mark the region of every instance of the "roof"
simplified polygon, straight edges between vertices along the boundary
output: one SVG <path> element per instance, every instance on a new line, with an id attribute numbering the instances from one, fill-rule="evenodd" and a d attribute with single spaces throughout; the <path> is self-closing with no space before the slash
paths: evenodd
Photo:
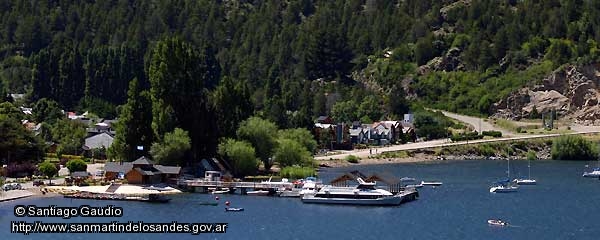
<path id="1" fill-rule="evenodd" d="M 365 181 L 370 182 L 377 181 L 382 182 L 388 185 L 393 185 L 398 184 L 402 181 L 400 179 L 390 174 L 384 173 L 380 173 L 382 174 L 374 174 L 369 177 L 370 178 L 365 179 Z"/>
<path id="2" fill-rule="evenodd" d="M 358 136 L 363 132 L 362 129 L 363 128 L 359 128 L 357 129 L 352 129 L 348 130 L 350 131 L 350 136 Z"/>
<path id="3" fill-rule="evenodd" d="M 156 174 L 152 171 L 146 170 L 144 170 L 138 167 L 134 168 L 134 170 L 138 172 L 142 175 L 147 176 L 151 176 Z"/>
<path id="4" fill-rule="evenodd" d="M 126 162 L 122 164 L 120 164 L 117 162 L 107 162 L 104 167 L 104 171 L 107 172 L 113 172 L 120 173 L 118 172 L 126 173 L 130 171 L 133 167 L 133 164 L 129 162 Z"/>
<path id="5" fill-rule="evenodd" d="M 347 173 L 344 174 L 336 178 L 330 182 L 333 186 L 334 185 L 351 180 L 353 181 L 360 177 L 361 178 L 366 179 L 366 176 L 359 171 L 357 170 Z"/>
<path id="6" fill-rule="evenodd" d="M 181 167 L 175 166 L 168 166 L 158 165 L 154 165 L 154 168 L 164 174 L 180 174 L 181 171 Z"/>
<path id="7" fill-rule="evenodd" d="M 153 162 L 148 159 L 144 156 L 141 157 L 136 160 L 132 162 L 132 164 L 137 165 L 153 165 Z"/>
<path id="8" fill-rule="evenodd" d="M 74 171 L 76 172 L 72 172 L 70 175 L 73 177 L 87 177 L 91 175 L 88 172 L 84 171 Z"/>
<path id="9" fill-rule="evenodd" d="M 319 116 L 316 121 L 316 122 L 321 123 L 332 123 L 332 121 L 330 117 L 328 116 Z"/>
<path id="10" fill-rule="evenodd" d="M 114 140 L 114 137 L 109 134 L 105 133 L 101 133 L 87 138 L 86 137 L 84 146 L 88 149 L 93 149 L 102 148 L 102 147 L 106 148 L 110 147 Z"/>
<path id="11" fill-rule="evenodd" d="M 315 123 L 315 127 L 318 128 L 322 128 L 324 129 L 329 128 L 333 125 L 331 124 L 325 124 L 319 123 Z"/>

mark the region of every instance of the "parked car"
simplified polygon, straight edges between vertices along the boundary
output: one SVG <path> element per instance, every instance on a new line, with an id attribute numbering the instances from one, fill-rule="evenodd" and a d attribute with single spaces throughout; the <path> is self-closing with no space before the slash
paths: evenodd
<path id="1" fill-rule="evenodd" d="M 96 177 L 103 177 L 104 175 L 104 171 L 100 170 L 98 170 L 95 174 Z"/>
<path id="2" fill-rule="evenodd" d="M 33 181 L 33 186 L 38 186 L 45 185 L 45 183 L 41 180 L 38 179 Z"/>
<path id="3" fill-rule="evenodd" d="M 15 190 L 22 189 L 22 186 L 18 183 L 7 183 L 2 186 L 2 188 L 4 191 Z"/>

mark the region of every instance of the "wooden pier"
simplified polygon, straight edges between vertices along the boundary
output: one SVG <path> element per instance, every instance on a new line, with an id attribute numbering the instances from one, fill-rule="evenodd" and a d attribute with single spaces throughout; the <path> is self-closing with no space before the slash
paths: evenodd
<path id="1" fill-rule="evenodd" d="M 263 190 L 267 190 L 274 193 L 280 189 L 289 189 L 293 188 L 293 183 L 285 182 L 235 182 L 215 181 L 211 181 L 203 179 L 198 179 L 194 180 L 179 180 L 178 185 L 189 190 L 196 192 L 209 192 L 210 189 L 229 189 L 234 193 L 238 188 L 242 194 L 246 194 L 249 189 L 255 190 L 259 189 Z"/>

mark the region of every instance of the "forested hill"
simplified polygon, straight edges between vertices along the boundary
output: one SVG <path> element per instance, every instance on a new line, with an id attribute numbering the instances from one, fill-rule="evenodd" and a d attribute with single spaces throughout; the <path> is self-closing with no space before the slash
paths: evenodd
<path id="1" fill-rule="evenodd" d="M 0 3 L 0 44 L 2 92 L 27 94 L 30 103 L 42 98 L 54 98 L 64 109 L 91 110 L 102 116 L 115 116 L 115 106 L 125 104 L 129 82 L 136 77 L 142 89 L 150 89 L 152 55 L 158 41 L 175 36 L 195 48 L 209 71 L 200 78 L 217 79 L 215 83 L 205 85 L 209 92 L 221 85 L 247 87 L 255 112 L 274 121 L 282 127 L 309 126 L 315 116 L 331 113 L 340 120 L 375 120 L 397 116 L 407 111 L 409 105 L 403 100 L 406 94 L 423 103 L 461 112 L 487 114 L 491 104 L 512 90 L 538 80 L 564 63 L 591 63 L 598 59 L 597 43 L 600 39 L 600 2 L 591 0 L 560 1 L 556 0 L 451 1 L 427 0 L 322 0 L 155 0 L 149 1 L 115 0 L 58 0 L 38 1 L 4 0 Z"/>

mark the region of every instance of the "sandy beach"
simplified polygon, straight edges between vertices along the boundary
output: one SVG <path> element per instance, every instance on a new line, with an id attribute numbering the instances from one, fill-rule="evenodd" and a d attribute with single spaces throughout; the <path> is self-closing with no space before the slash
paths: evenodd
<path id="1" fill-rule="evenodd" d="M 142 186 L 134 185 L 120 185 L 114 193 L 116 194 L 131 195 L 136 195 L 159 194 L 174 194 L 183 193 L 179 190 L 171 187 L 167 187 L 168 190 L 164 191 L 152 190 L 146 189 Z M 106 185 L 104 186 L 49 186 L 45 188 L 51 191 L 58 193 L 73 192 L 80 192 L 103 193 L 107 193 L 106 191 L 111 185 Z"/>

